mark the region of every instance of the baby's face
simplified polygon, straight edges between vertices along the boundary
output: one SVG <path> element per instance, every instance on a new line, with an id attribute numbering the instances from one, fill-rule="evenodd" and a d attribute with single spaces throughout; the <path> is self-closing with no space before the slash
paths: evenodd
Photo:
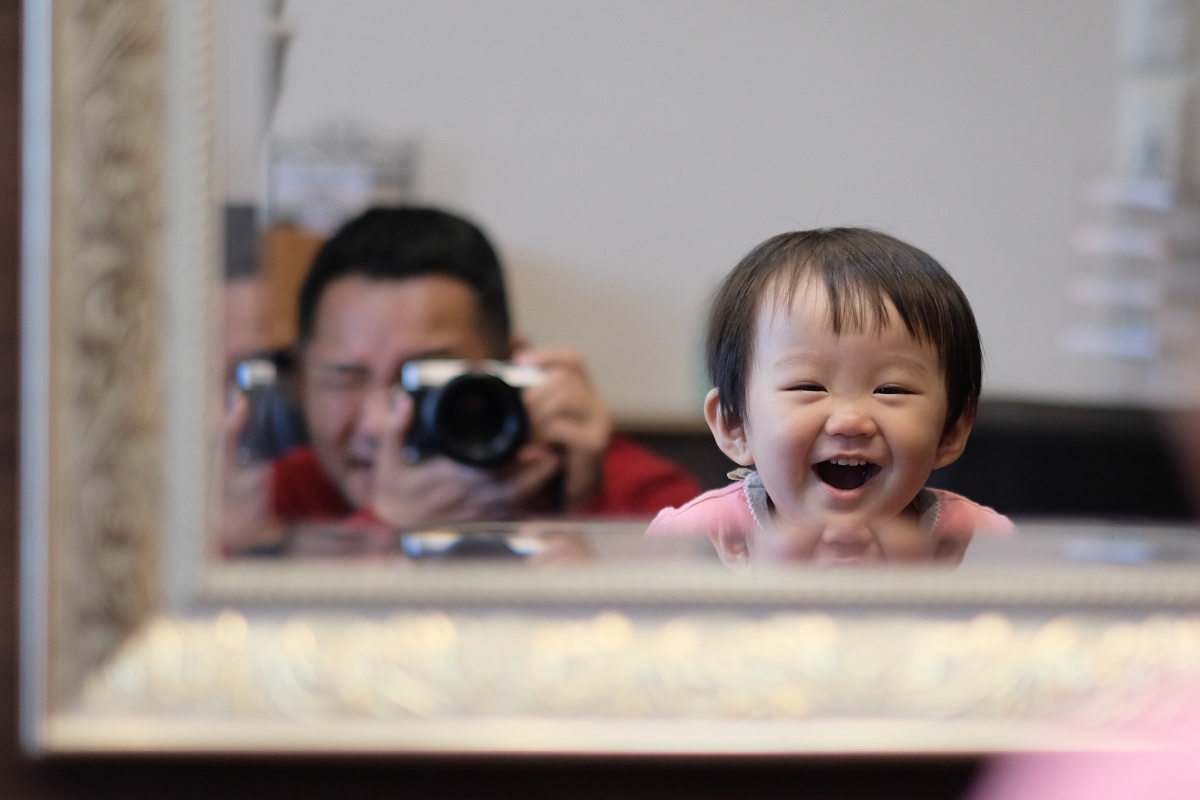
<path id="1" fill-rule="evenodd" d="M 755 361 L 749 377 L 744 434 L 748 462 L 755 464 L 773 504 L 774 525 L 782 540 L 759 543 L 789 557 L 833 562 L 928 558 L 934 545 L 916 526 L 916 516 L 910 505 L 934 469 L 956 459 L 970 427 L 965 421 L 943 436 L 948 407 L 944 375 L 935 349 L 913 338 L 890 305 L 888 325 L 881 332 L 844 330 L 836 336 L 831 329 L 824 286 L 801 285 L 790 306 L 765 310 L 757 324 Z"/>

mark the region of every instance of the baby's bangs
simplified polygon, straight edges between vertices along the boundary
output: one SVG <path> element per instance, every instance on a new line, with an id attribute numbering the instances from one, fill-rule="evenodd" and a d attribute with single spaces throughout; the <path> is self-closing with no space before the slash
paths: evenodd
<path id="1" fill-rule="evenodd" d="M 774 283 L 772 299 L 777 309 L 790 308 L 800 290 L 818 283 L 823 286 L 828 306 L 828 322 L 833 333 L 838 336 L 844 332 L 881 334 L 889 323 L 889 304 L 896 308 L 909 333 L 923 340 L 930 340 L 929 332 L 916 330 L 900 299 L 891 297 L 886 287 L 870 281 L 867 276 L 847 269 L 842 265 L 814 264 L 812 259 L 790 263 L 786 274 L 780 276 Z"/>

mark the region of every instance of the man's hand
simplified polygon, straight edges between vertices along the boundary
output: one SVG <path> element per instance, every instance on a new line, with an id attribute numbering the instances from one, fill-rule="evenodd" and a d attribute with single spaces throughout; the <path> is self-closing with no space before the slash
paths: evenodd
<path id="1" fill-rule="evenodd" d="M 437 522 L 459 522 L 519 518 L 528 514 L 542 497 L 547 486 L 561 468 L 562 458 L 551 446 L 535 443 L 525 445 L 510 464 L 490 470 L 463 465 L 441 455 L 413 464 L 406 457 L 403 444 L 414 410 L 412 399 L 400 389 L 393 392 L 389 418 L 375 455 L 370 507 L 374 516 L 394 527 L 411 528 Z"/>
<path id="2" fill-rule="evenodd" d="M 270 464 L 242 464 L 239 457 L 239 442 L 248 419 L 249 403 L 245 395 L 235 389 L 230 389 L 222 427 L 223 442 L 222 501 L 219 536 L 220 550 L 228 556 L 251 548 L 277 544 L 282 538 L 281 528 L 270 511 Z"/>
<path id="3" fill-rule="evenodd" d="M 532 441 L 541 445 L 548 445 L 561 453 L 564 472 L 563 511 L 574 512 L 583 509 L 592 501 L 601 488 L 603 459 L 612 431 L 611 415 L 605 402 L 591 382 L 577 352 L 565 349 L 538 348 L 519 351 L 513 358 L 514 363 L 540 368 L 545 374 L 545 380 L 537 385 L 524 390 L 523 396 L 530 420 Z"/>

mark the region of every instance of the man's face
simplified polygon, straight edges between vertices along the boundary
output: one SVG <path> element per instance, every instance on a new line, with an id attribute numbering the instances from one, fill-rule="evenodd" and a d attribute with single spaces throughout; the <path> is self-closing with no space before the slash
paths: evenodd
<path id="1" fill-rule="evenodd" d="M 375 280 L 352 274 L 329 283 L 318 300 L 312 338 L 302 347 L 302 403 L 312 445 L 320 464 L 354 508 L 364 507 L 370 499 L 377 453 L 390 408 L 389 398 L 405 362 L 427 358 L 458 358 L 475 360 L 507 356 L 506 347 L 490 341 L 479 325 L 476 295 L 466 283 L 443 276 L 426 276 L 394 280 Z"/>

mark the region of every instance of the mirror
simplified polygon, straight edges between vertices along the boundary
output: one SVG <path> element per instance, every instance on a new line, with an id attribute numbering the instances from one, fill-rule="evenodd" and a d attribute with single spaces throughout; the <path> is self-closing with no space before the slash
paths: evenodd
<path id="1" fill-rule="evenodd" d="M 1200 623 L 1191 528 L 1108 523 L 1026 526 L 1019 542 L 1044 543 L 1063 558 L 1048 563 L 1038 549 L 954 571 L 801 571 L 742 581 L 711 560 L 666 570 L 653 561 L 611 570 L 602 561 L 545 570 L 535 579 L 492 562 L 406 571 L 385 560 L 207 565 L 219 470 L 219 240 L 210 146 L 213 8 L 199 1 L 147 4 L 116 1 L 92 6 L 30 2 L 26 11 L 28 115 L 22 402 L 22 734 L 26 748 L 40 754 L 392 753 L 661 755 L 862 753 L 921 754 L 1153 744 L 1125 722 L 1170 711 L 1159 699 L 1192 680 L 1200 667 Z M 561 532 L 574 542 L 617 546 L 629 531 L 583 528 Z M 428 537 L 412 546 L 435 551 L 447 541 Z"/>
<path id="2" fill-rule="evenodd" d="M 447 7 L 421 2 L 293 0 L 231 8 L 222 123 L 227 151 L 217 182 L 226 203 L 257 206 L 261 225 L 288 221 L 319 237 L 371 195 L 369 169 L 378 199 L 405 198 L 455 209 L 478 221 L 495 239 L 510 277 L 517 324 L 534 341 L 580 347 L 620 422 L 633 426 L 697 424 L 706 381 L 701 371 L 700 322 L 712 289 L 742 255 L 774 232 L 853 223 L 881 228 L 930 252 L 952 272 L 974 304 L 988 354 L 987 390 L 991 397 L 1091 403 L 1147 402 L 1136 366 L 1078 354 L 1067 346 L 1068 283 L 1083 265 L 1071 242 L 1088 213 L 1081 196 L 1088 176 L 1127 169 L 1131 118 L 1123 97 L 1140 74 L 1120 48 L 1139 32 L 1118 14 L 1120 3 L 1070 2 L 1050 14 L 1034 3 L 991 3 L 952 12 L 935 0 L 897 7 L 815 0 L 787 8 L 703 3 L 684 12 L 671 3 L 625 3 L 601 9 L 564 9 L 551 2 L 468 3 Z M 1193 167 L 1162 123 L 1163 170 L 1180 179 Z M 1178 3 L 1144 3 L 1152 25 Z M 285 38 L 272 37 L 268 10 L 273 6 Z"/>
<path id="3" fill-rule="evenodd" d="M 228 40 L 219 124 L 225 149 L 218 193 L 229 206 L 252 210 L 266 229 L 261 268 L 275 298 L 260 335 L 286 345 L 295 322 L 293 295 L 317 241 L 369 197 L 427 202 L 461 211 L 481 223 L 498 245 L 510 282 L 517 327 L 535 343 L 577 347 L 621 429 L 670 446 L 691 465 L 704 464 L 704 488 L 722 484 L 731 465 L 716 451 L 703 423 L 702 320 L 712 288 L 748 248 L 781 230 L 836 224 L 876 225 L 934 253 L 964 287 L 979 320 L 986 356 L 984 410 L 968 453 L 938 483 L 1010 514 L 1091 515 L 1180 520 L 1189 513 L 1167 440 L 1150 411 L 1176 399 L 1162 388 L 1169 346 L 1158 360 L 1119 350 L 1080 352 L 1085 343 L 1180 329 L 1160 298 L 1193 296 L 1166 276 L 1166 264 L 1102 265 L 1076 247 L 1099 220 L 1083 196 L 1097 177 L 1129 170 L 1139 116 L 1125 108 L 1145 69 L 1129 51 L 1169 52 L 1175 39 L 1139 29 L 1116 4 L 1070 4 L 1049 17 L 1033 5 L 993 4 L 950 14 L 939 1 L 882 9 L 857 4 L 810 2 L 785 9 L 705 3 L 680 18 L 671 3 L 568 10 L 530 0 L 492 7 L 363 2 L 353 6 L 296 0 L 280 4 L 240 4 L 223 18 Z M 1003 460 L 1046 462 L 1052 453 L 1093 446 L 1069 486 L 1047 492 L 1060 475 L 995 467 Z M 1164 122 L 1160 171 L 1183 184 L 1192 167 Z M 1175 4 L 1143 4 L 1149 20 L 1172 30 L 1163 17 Z M 1027 432 L 1055 428 L 1062 436 L 1038 439 Z M 1144 210 L 1132 227 L 1158 218 Z M 1127 307 L 1139 295 L 1153 307 Z"/>

